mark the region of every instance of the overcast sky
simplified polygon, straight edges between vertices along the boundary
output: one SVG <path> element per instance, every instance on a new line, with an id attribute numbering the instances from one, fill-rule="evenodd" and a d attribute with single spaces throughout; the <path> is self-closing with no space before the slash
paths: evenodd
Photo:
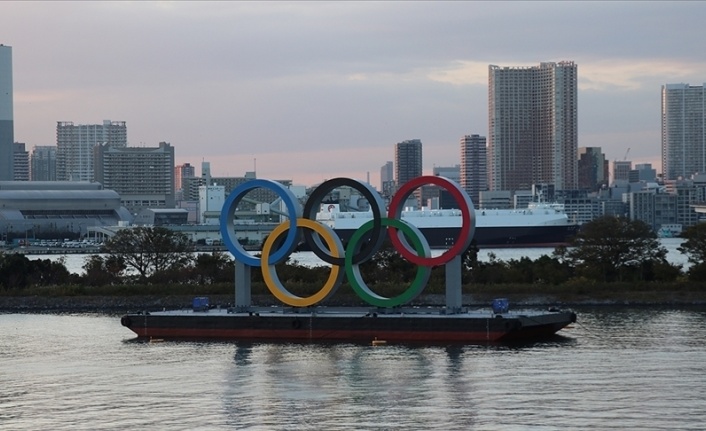
<path id="1" fill-rule="evenodd" d="M 704 54 L 706 2 L 294 2 L 0 2 L 0 7 L 0 43 L 13 47 L 15 140 L 28 145 L 55 145 L 56 121 L 96 125 L 104 120 L 127 121 L 129 146 L 156 146 L 162 140 L 174 145 L 177 164 L 189 162 L 200 172 L 201 161 L 210 161 L 213 175 L 239 176 L 256 168 L 259 178 L 292 179 L 296 184 L 311 185 L 332 177 L 349 176 L 379 185 L 379 168 L 394 157 L 394 143 L 409 139 L 422 139 L 425 174 L 434 167 L 460 164 L 460 138 L 466 134 L 488 135 L 488 65 L 513 66 L 537 65 L 544 61 L 575 61 L 579 69 L 579 146 L 600 146 L 610 160 L 627 158 L 637 163 L 651 162 L 660 172 L 660 85 L 683 82 L 701 86 L 706 80 L 706 58 Z"/>

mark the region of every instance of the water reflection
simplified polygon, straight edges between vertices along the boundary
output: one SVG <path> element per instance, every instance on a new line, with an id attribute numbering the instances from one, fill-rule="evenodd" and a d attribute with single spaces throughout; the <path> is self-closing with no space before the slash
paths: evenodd
<path id="1" fill-rule="evenodd" d="M 495 369 L 491 358 L 504 356 L 508 353 L 555 350 L 574 342 L 566 336 L 543 342 L 505 347 L 496 345 L 419 347 L 390 345 L 382 347 L 347 344 L 321 345 L 277 343 L 236 345 L 233 357 L 233 366 L 227 373 L 224 406 L 232 420 L 242 426 L 278 427 L 278 422 L 272 419 L 286 413 L 288 423 L 317 424 L 317 428 L 333 429 L 347 423 L 350 428 L 366 429 L 373 428 L 388 429 L 413 428 L 422 423 L 433 422 L 437 428 L 453 428 L 460 423 L 471 425 L 477 422 L 477 411 L 474 407 L 489 381 L 509 374 L 509 370 L 503 367 Z"/>

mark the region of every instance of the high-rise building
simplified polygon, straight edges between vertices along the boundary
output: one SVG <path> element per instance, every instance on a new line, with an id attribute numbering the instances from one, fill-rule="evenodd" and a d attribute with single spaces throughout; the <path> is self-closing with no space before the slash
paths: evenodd
<path id="1" fill-rule="evenodd" d="M 30 177 L 31 181 L 56 181 L 56 146 L 34 146 L 30 156 Z"/>
<path id="2" fill-rule="evenodd" d="M 460 141 L 461 153 L 460 181 L 460 185 L 467 193 L 476 206 L 479 202 L 480 192 L 487 190 L 487 166 L 486 137 L 475 134 L 462 137 Z"/>
<path id="3" fill-rule="evenodd" d="M 642 181 L 647 182 L 655 182 L 657 177 L 657 173 L 650 163 L 644 163 L 640 164 L 635 164 L 634 168 L 629 173 L 629 182 L 638 182 Z"/>
<path id="4" fill-rule="evenodd" d="M 13 91 L 12 68 L 12 52 L 11 47 L 0 44 L 0 181 L 12 181 L 14 178 L 13 170 L 14 158 L 14 152 L 13 148 L 14 138 L 13 111 Z"/>
<path id="5" fill-rule="evenodd" d="M 247 171 L 244 176 L 238 177 L 211 177 L 209 173 L 209 178 L 212 184 L 224 186 L 225 195 L 228 195 L 237 187 L 246 182 L 257 178 L 254 171 Z M 190 201 L 199 201 L 199 188 L 206 185 L 205 177 L 183 177 L 182 181 L 183 191 L 183 200 Z M 251 204 L 248 200 L 260 200 L 263 202 L 270 202 L 278 198 L 276 193 L 264 188 L 257 188 L 248 192 L 247 200 L 241 204 L 243 208 L 247 207 Z M 279 180 L 278 182 L 287 186 L 291 186 L 291 180 Z"/>
<path id="6" fill-rule="evenodd" d="M 72 122 L 57 122 L 57 180 L 64 181 L 94 181 L 93 156 L 93 148 L 98 145 L 106 145 L 110 147 L 123 148 L 127 147 L 127 138 L 126 123 L 122 121 L 116 121 L 104 120 L 103 124 L 76 125 Z"/>
<path id="7" fill-rule="evenodd" d="M 452 166 L 434 166 L 431 173 L 435 176 L 439 176 L 444 177 L 453 181 L 460 184 L 461 172 L 461 165 L 457 164 Z"/>
<path id="8" fill-rule="evenodd" d="M 433 209 L 445 209 L 458 208 L 458 203 L 455 197 L 447 190 L 439 186 L 429 184 L 422 187 L 422 191 L 421 202 L 426 206 Z M 441 176 L 460 184 L 461 180 L 461 164 L 450 166 L 434 166 L 432 172 L 433 176 Z"/>
<path id="9" fill-rule="evenodd" d="M 182 177 L 182 185 L 181 200 L 185 201 L 198 202 L 199 200 L 199 188 L 205 184 L 204 180 L 200 177 Z"/>
<path id="10" fill-rule="evenodd" d="M 619 181 L 629 181 L 629 173 L 632 169 L 632 161 L 617 161 L 617 160 L 613 162 L 613 175 L 612 182 Z"/>
<path id="11" fill-rule="evenodd" d="M 212 184 L 211 181 L 211 175 L 210 162 L 202 161 L 201 172 L 201 177 L 203 181 L 203 184 L 209 186 Z"/>
<path id="12" fill-rule="evenodd" d="M 407 182 L 422 175 L 422 142 L 418 139 L 408 140 L 396 144 L 395 149 L 395 160 L 394 162 L 396 187 L 400 187 Z"/>
<path id="13" fill-rule="evenodd" d="M 195 177 L 195 167 L 188 163 L 184 163 L 184 164 L 176 166 L 174 169 L 174 176 L 175 192 L 182 197 L 178 197 L 177 200 L 182 200 L 183 194 L 183 178 L 188 178 Z"/>
<path id="14" fill-rule="evenodd" d="M 393 194 L 395 190 L 394 183 L 394 166 L 392 161 L 388 161 L 380 168 L 380 189 L 382 196 L 389 197 Z"/>
<path id="15" fill-rule="evenodd" d="M 14 181 L 29 181 L 29 153 L 26 151 L 24 143 L 13 143 L 13 171 Z"/>
<path id="16" fill-rule="evenodd" d="M 490 190 L 528 190 L 535 183 L 551 183 L 559 190 L 575 189 L 578 183 L 577 162 L 578 133 L 577 128 L 577 65 L 570 61 L 556 63 L 547 62 L 531 67 L 502 67 L 494 65 L 489 65 L 489 125 L 488 148 L 488 174 Z"/>
<path id="17" fill-rule="evenodd" d="M 661 103 L 662 124 L 661 153 L 664 180 L 689 179 L 694 173 L 706 173 L 706 86 L 691 86 L 687 84 L 667 84 L 662 86 Z"/>
<path id="18" fill-rule="evenodd" d="M 591 191 L 595 191 L 603 185 L 608 185 L 608 163 L 600 147 L 580 147 L 578 150 L 578 188 L 582 190 Z"/>
<path id="19" fill-rule="evenodd" d="M 121 147 L 113 146 L 108 143 L 94 146 L 94 153 L 95 181 L 102 183 L 105 188 L 116 191 L 120 196 L 122 205 L 133 213 L 144 208 L 175 208 L 174 183 L 174 147 L 165 142 L 160 142 L 158 147 Z"/>

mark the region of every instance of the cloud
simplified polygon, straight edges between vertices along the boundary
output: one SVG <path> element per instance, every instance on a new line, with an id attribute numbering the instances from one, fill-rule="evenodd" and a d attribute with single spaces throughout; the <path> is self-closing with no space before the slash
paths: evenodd
<path id="1" fill-rule="evenodd" d="M 701 82 L 699 76 L 704 80 L 703 73 L 706 68 L 706 62 L 700 61 L 675 61 L 674 59 L 612 60 L 574 59 L 579 68 L 579 91 L 631 91 L 645 89 L 646 86 L 653 86 L 655 81 L 663 83 L 683 80 L 695 82 Z M 443 67 L 434 68 L 424 73 L 430 80 L 459 86 L 466 85 L 488 85 L 488 67 L 493 61 L 482 62 L 467 60 L 456 60 Z M 532 63 L 514 62 L 510 64 L 501 63 L 500 66 L 519 67 L 537 66 L 543 60 Z"/>
<path id="2" fill-rule="evenodd" d="M 464 85 L 487 85 L 488 81 L 488 67 L 490 63 L 486 62 L 481 62 L 466 60 L 456 60 L 444 68 L 435 68 L 427 73 L 428 78 L 434 81 L 446 83 L 459 86 Z"/>
<path id="3" fill-rule="evenodd" d="M 706 68 L 706 62 L 690 61 L 676 61 L 672 59 L 646 59 L 642 60 L 606 60 L 582 62 L 579 66 L 579 90 L 590 91 L 610 91 L 614 90 L 633 91 L 644 89 L 649 86 L 648 90 L 654 90 L 655 81 L 663 84 L 676 82 L 683 80 L 698 79 L 697 75 L 701 74 L 702 79 L 706 79 L 703 73 Z"/>
<path id="4" fill-rule="evenodd" d="M 545 61 L 575 61 L 579 68 L 579 139 L 582 146 L 601 146 L 616 157 L 632 146 L 632 153 L 659 153 L 659 85 L 679 81 L 698 85 L 706 80 L 706 64 L 694 49 L 706 36 L 702 22 L 706 12 L 705 2 L 75 2 L 0 2 L 0 42 L 13 46 L 15 98 L 15 137 L 31 146 L 54 142 L 56 121 L 92 124 L 107 119 L 127 121 L 130 145 L 154 145 L 163 140 L 174 144 L 178 158 L 193 163 L 210 158 L 214 172 L 242 175 L 257 157 L 259 171 L 272 166 L 271 176 L 320 179 L 332 177 L 337 170 L 359 178 L 393 158 L 395 142 L 419 137 L 424 144 L 424 168 L 458 163 L 458 138 L 469 133 L 487 134 L 488 65 L 533 66 Z"/>
<path id="5" fill-rule="evenodd" d="M 29 90 L 18 92 L 14 92 L 14 102 L 17 104 L 35 104 L 54 103 L 59 102 L 68 103 L 71 97 L 75 93 L 65 90 L 57 89 L 55 90 L 40 90 L 42 91 Z"/>

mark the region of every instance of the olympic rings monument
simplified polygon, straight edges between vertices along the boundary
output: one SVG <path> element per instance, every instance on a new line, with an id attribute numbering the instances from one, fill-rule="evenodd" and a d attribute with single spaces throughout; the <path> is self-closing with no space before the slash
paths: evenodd
<path id="1" fill-rule="evenodd" d="M 462 255 L 470 245 L 475 231 L 475 215 L 472 200 L 455 181 L 440 176 L 421 176 L 402 185 L 391 199 L 387 213 L 381 195 L 367 183 L 348 178 L 337 178 L 323 182 L 310 195 L 303 208 L 290 190 L 280 183 L 265 179 L 253 179 L 235 188 L 226 199 L 220 218 L 221 234 L 225 245 L 235 259 L 235 301 L 233 307 L 212 309 L 205 298 L 195 298 L 192 309 L 155 312 L 128 313 L 120 322 L 141 337 L 180 338 L 220 338 L 244 340 L 369 342 L 373 340 L 407 343 L 449 343 L 492 342 L 533 339 L 550 336 L 576 320 L 574 312 L 561 311 L 510 313 L 506 299 L 494 301 L 493 310 L 470 311 L 462 305 Z M 428 242 L 420 230 L 400 217 L 405 203 L 414 190 L 429 184 L 443 188 L 454 198 L 461 210 L 462 223 L 454 244 L 438 256 L 432 256 Z M 239 205 L 248 193 L 257 188 L 266 189 L 276 194 L 286 208 L 288 219 L 275 227 L 265 241 L 259 257 L 254 256 L 239 243 L 234 223 Z M 316 214 L 328 193 L 343 186 L 355 189 L 369 202 L 373 217 L 355 232 L 345 247 L 333 229 L 316 221 Z M 387 236 L 399 255 L 417 266 L 416 276 L 407 289 L 395 297 L 384 297 L 374 292 L 362 278 L 359 265 L 372 259 L 382 246 Z M 331 266 L 328 278 L 319 291 L 308 297 L 297 296 L 288 290 L 278 278 L 275 265 L 285 261 L 303 240 L 317 257 Z M 444 307 L 422 307 L 409 305 L 426 287 L 433 267 L 444 265 L 446 293 Z M 254 307 L 251 302 L 252 268 L 258 268 L 269 291 L 283 306 Z M 369 307 L 329 307 L 324 304 L 334 294 L 346 279 L 356 293 Z"/>

